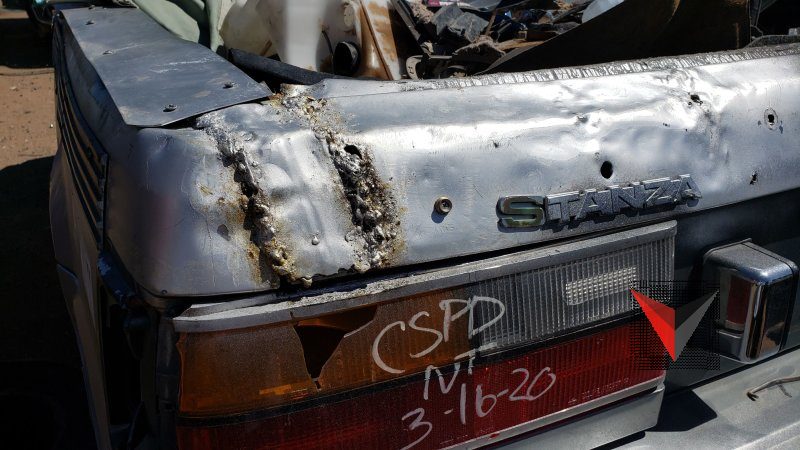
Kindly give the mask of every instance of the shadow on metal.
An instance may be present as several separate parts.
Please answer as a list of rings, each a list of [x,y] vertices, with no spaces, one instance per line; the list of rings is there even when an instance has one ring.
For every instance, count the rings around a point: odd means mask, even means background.
[[[676,431],[687,431],[712,420],[717,417],[717,413],[692,391],[684,391],[675,395],[665,398],[657,425],[651,431],[669,432]]]

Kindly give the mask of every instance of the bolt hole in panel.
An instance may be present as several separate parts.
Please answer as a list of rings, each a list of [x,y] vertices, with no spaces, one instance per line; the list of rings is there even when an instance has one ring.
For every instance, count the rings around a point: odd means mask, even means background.
[[[397,279],[377,281],[355,291],[322,293],[266,305],[174,318],[181,364],[178,438],[181,448],[354,447],[439,447],[464,443],[487,435],[508,436],[507,430],[555,414],[575,415],[575,408],[632,388],[637,392],[654,387],[663,378],[663,369],[637,367],[636,333],[630,325],[635,310],[627,289],[638,281],[673,279],[675,222],[670,222],[542,249],[533,250]],[[660,350],[656,344],[641,347]]]

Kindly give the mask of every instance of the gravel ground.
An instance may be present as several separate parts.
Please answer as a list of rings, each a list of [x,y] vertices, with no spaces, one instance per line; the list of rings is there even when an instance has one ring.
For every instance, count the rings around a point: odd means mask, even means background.
[[[90,448],[92,444],[78,351],[73,332],[56,277],[48,213],[48,181],[56,146],[53,83],[49,38],[37,36],[24,11],[0,8],[0,418],[0,432],[4,448]]]

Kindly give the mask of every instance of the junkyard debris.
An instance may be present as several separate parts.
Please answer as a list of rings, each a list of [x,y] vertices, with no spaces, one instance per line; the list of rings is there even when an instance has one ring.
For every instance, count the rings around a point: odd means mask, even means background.
[[[228,48],[270,58],[278,64],[260,64],[287,80],[285,63],[298,69],[350,77],[386,79],[446,78],[498,72],[512,72],[600,63],[618,60],[737,49],[750,44],[750,26],[754,19],[746,0],[344,0],[319,1],[315,0],[237,0],[222,22],[220,32]]]

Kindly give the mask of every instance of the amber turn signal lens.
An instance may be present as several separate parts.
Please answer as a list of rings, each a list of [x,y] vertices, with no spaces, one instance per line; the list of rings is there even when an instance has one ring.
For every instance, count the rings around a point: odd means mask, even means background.
[[[181,384],[180,409],[183,414],[222,414],[254,409],[308,396],[316,391],[314,383],[307,373],[300,341],[292,326],[284,327],[265,327],[199,334],[186,334],[181,336],[178,346],[181,356]],[[267,351],[270,347],[275,350]]]
[[[475,304],[453,299],[464,294],[450,290],[427,294],[364,309],[341,313],[298,322],[219,332],[181,334],[178,344],[181,360],[181,380],[180,413],[191,416],[213,416],[273,406],[309,397],[364,385],[422,371],[429,365],[441,365],[468,358],[470,352],[470,320],[475,320],[470,313]],[[364,324],[346,333],[341,332],[353,327],[353,323]]]

